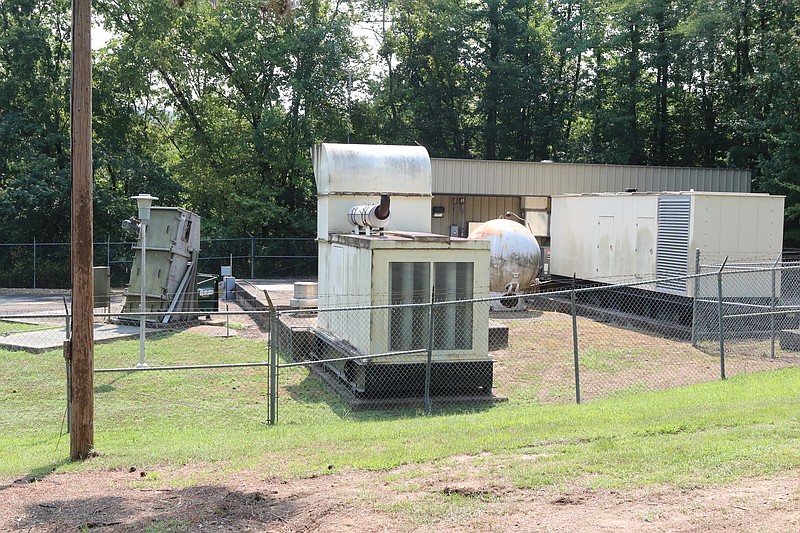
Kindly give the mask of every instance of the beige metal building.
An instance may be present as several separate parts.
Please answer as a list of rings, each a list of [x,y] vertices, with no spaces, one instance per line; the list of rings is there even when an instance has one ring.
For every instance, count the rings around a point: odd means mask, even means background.
[[[550,196],[564,194],[619,192],[634,189],[643,192],[684,191],[751,193],[752,171],[735,169],[638,166],[473,160],[432,158],[432,233],[467,236],[471,224],[503,216],[508,210],[527,220],[540,242],[545,243],[550,239]]]
[[[684,192],[680,193],[612,193],[556,196],[552,198],[553,212],[551,274],[609,283],[629,283],[659,279],[653,286],[639,286],[645,289],[692,296],[694,285],[682,277],[695,273],[695,251],[699,249],[704,256],[728,257],[730,264],[774,261],[782,252],[784,197],[764,194]],[[765,272],[762,280],[755,284],[751,276],[746,283],[732,281],[726,288],[727,296],[770,296],[769,274]]]

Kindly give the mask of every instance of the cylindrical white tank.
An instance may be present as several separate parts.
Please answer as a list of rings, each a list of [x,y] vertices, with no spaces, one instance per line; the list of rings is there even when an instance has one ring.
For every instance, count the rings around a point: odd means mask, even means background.
[[[505,219],[496,219],[485,222],[479,226],[468,236],[471,240],[490,240],[490,291],[500,293],[512,293],[518,290],[524,290],[532,285],[539,270],[541,259],[541,250],[535,237],[529,229],[516,221]]]

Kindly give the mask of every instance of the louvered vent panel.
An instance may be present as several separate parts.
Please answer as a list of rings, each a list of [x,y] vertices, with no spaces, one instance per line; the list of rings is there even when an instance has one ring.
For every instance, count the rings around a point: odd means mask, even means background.
[[[666,278],[687,275],[688,269],[689,233],[691,198],[687,196],[661,196],[658,202],[658,218],[656,268],[657,278]],[[657,289],[666,292],[685,295],[687,288],[685,279],[677,280],[662,281],[657,283]]]

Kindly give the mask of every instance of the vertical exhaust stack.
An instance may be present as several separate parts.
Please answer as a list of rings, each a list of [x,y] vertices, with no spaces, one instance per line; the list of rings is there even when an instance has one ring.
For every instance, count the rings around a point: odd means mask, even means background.
[[[378,206],[375,213],[377,218],[381,220],[387,220],[390,214],[390,198],[388,194],[381,194],[380,204]]]

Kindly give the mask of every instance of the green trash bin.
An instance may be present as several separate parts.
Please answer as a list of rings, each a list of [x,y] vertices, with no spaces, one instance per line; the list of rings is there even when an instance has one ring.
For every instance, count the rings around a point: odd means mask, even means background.
[[[198,309],[202,312],[210,313],[219,311],[218,276],[209,274],[198,273],[196,278],[198,299]]]

